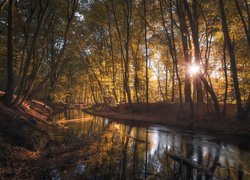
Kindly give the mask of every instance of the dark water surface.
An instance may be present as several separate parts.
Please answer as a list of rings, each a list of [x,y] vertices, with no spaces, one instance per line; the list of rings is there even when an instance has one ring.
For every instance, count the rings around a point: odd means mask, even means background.
[[[250,140],[241,139],[241,142],[226,138],[221,138],[199,134],[192,132],[185,132],[158,125],[126,123],[113,121],[106,118],[96,117],[86,114],[79,110],[68,110],[63,113],[55,115],[53,119],[61,122],[60,124],[67,129],[63,143],[68,146],[72,145],[78,147],[74,150],[70,150],[73,155],[72,162],[68,162],[72,166],[62,168],[56,165],[51,172],[52,179],[150,179],[250,179],[250,153],[249,144]]]

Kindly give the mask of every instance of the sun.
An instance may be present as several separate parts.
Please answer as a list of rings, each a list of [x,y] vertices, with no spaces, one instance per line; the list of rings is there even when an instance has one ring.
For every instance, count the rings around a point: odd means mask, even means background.
[[[199,73],[200,69],[200,66],[195,64],[194,64],[190,66],[189,69],[189,73],[192,75],[197,75],[195,74]]]

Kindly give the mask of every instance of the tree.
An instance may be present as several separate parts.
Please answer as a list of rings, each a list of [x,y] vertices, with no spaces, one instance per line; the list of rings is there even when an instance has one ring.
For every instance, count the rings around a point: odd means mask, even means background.
[[[197,1],[193,0],[192,3],[192,13],[191,11],[188,3],[187,0],[184,0],[183,2],[186,10],[189,21],[191,27],[192,35],[192,39],[194,47],[195,57],[195,63],[199,65],[200,65],[201,57],[199,41],[199,19],[198,14]],[[198,77],[195,80],[195,86],[197,97],[197,102],[203,102],[203,99],[202,86],[201,82]]]
[[[188,45],[188,36],[189,34],[186,22],[185,20],[186,18],[185,12],[183,10],[183,5],[180,0],[176,0],[177,13],[179,22],[180,22],[180,29],[182,42],[184,58],[185,60],[185,85],[184,90],[185,98],[185,102],[190,103],[192,104],[191,93],[191,87],[190,76],[188,70],[190,65],[191,59],[189,54]]]
[[[236,7],[237,10],[241,20],[243,27],[246,37],[249,48],[250,48],[250,15],[249,2],[246,1],[248,0],[244,0],[244,4],[246,8],[246,10],[247,18],[244,17],[243,12],[240,6],[239,1],[240,0],[234,0]]]
[[[231,69],[233,78],[235,95],[236,95],[237,107],[237,115],[238,119],[242,119],[243,117],[243,110],[241,102],[241,97],[239,87],[237,69],[236,64],[236,60],[235,56],[234,49],[231,39],[230,35],[229,34],[227,20],[224,7],[224,3],[223,0],[219,0],[219,4],[221,16],[222,19],[221,20],[223,32],[225,40],[230,58]]]
[[[0,7],[0,11],[2,11],[6,4],[7,4],[8,0],[3,0],[2,2],[1,0]]]
[[[8,76],[7,82],[6,89],[4,97],[4,101],[5,105],[10,106],[12,102],[14,89],[13,90],[14,85],[13,72],[13,24],[13,0],[9,0],[8,7],[8,28],[7,45],[7,74],[8,72],[7,78]]]
[[[145,74],[146,78],[145,76],[146,80],[146,103],[148,107],[149,99],[148,101],[149,91],[149,84],[148,69],[148,50],[147,35],[147,13],[146,0],[143,0],[144,17],[144,33],[145,49],[145,58],[146,64],[145,62],[146,66],[146,76]]]

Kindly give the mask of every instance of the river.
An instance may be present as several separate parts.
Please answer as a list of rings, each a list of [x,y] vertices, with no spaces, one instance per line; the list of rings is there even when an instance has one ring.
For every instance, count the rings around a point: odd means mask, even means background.
[[[170,128],[156,124],[136,123],[131,123],[123,121],[116,121],[105,118],[89,115],[80,110],[68,110],[54,116],[52,119],[65,128],[64,138],[60,140],[57,144],[64,145],[64,147],[75,147],[69,150],[71,154],[70,159],[67,159],[67,165],[55,164],[50,172],[52,179],[228,179],[250,179],[250,154],[249,141],[242,139],[240,141],[224,137],[220,137]],[[59,158],[66,156],[60,155]],[[56,149],[56,145],[52,146]]]

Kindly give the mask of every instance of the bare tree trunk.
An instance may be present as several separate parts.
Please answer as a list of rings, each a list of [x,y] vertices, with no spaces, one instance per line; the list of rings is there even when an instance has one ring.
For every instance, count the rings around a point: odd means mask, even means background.
[[[237,71],[236,62],[235,56],[234,49],[229,33],[227,21],[224,7],[224,3],[223,0],[219,0],[219,3],[221,15],[222,21],[221,20],[222,26],[222,28],[224,36],[225,41],[227,45],[228,52],[229,54],[231,67],[233,79],[234,84],[234,88],[236,97],[237,107],[237,115],[238,119],[243,119],[243,110],[241,102],[241,98],[239,86],[238,79]]]
[[[159,65],[159,61],[157,64],[157,72],[155,72],[157,78],[158,86],[158,92],[161,96],[162,100],[165,102],[166,101],[165,98],[164,94],[162,90],[162,86],[160,76],[160,72],[159,67],[160,69]]]
[[[111,4],[112,6],[112,11],[114,19],[115,25],[116,30],[118,35],[118,42],[120,51],[121,69],[122,78],[123,88],[122,93],[120,93],[120,102],[123,99],[126,103],[126,94],[124,84],[124,77],[125,79],[124,73],[125,75],[124,70],[124,64],[123,66],[125,59],[123,50],[124,48],[123,49],[122,39],[122,35],[119,27],[118,20],[117,16],[115,11],[114,0],[112,0]],[[122,94],[123,96],[123,97],[121,96]]]
[[[171,101],[174,102],[175,100],[175,67],[173,62],[172,69],[172,96]]]
[[[180,21],[180,28],[182,41],[184,57],[185,61],[185,85],[184,90],[185,98],[185,102],[189,102],[190,103],[192,101],[191,96],[191,89],[190,76],[188,70],[190,63],[190,59],[188,51],[188,41],[187,37],[188,33],[187,25],[185,21],[185,15],[182,9],[180,0],[176,0],[177,9],[177,13],[179,21]]]
[[[249,116],[250,110],[250,95],[249,93],[248,99],[244,107],[244,116],[242,117],[247,118],[248,114]]]
[[[224,96],[223,105],[223,109],[222,113],[225,115],[226,114],[227,102],[228,86],[228,81],[227,68],[226,53],[226,42],[224,42],[223,53],[223,63],[224,67],[225,81],[225,89]]]
[[[10,106],[12,102],[14,90],[13,87],[14,87],[13,85],[14,81],[13,76],[13,26],[12,28],[13,20],[13,0],[9,0],[8,9],[8,28],[7,45],[7,78],[8,76],[6,90],[4,97],[4,104],[8,106]]]
[[[94,90],[94,84],[92,76],[89,74],[90,84],[91,91],[92,97],[94,101],[95,104],[98,104],[98,102],[95,95]]]
[[[50,78],[54,73],[57,69],[58,67],[62,62],[62,57],[69,43],[68,40],[68,36],[70,28],[72,22],[74,17],[75,17],[75,13],[77,9],[78,5],[78,0],[71,0],[73,1],[67,0],[67,22],[65,30],[63,39],[63,43],[62,48],[55,58],[56,60],[54,64],[54,68],[52,72],[51,70],[38,85],[34,88],[32,90],[29,95],[29,97],[33,97],[35,95],[43,88]],[[70,2],[72,3],[70,6]]]
[[[7,4],[8,0],[3,0],[0,4],[0,11],[2,11],[6,4]]]
[[[165,77],[165,98],[167,102],[168,100],[168,72],[167,65],[165,65],[165,74],[166,72]]]
[[[183,109],[182,91],[181,88],[181,80],[179,75],[178,66],[178,60],[176,52],[175,38],[174,35],[174,21],[172,9],[172,0],[170,0],[170,6],[169,11],[171,23],[169,24],[171,25],[170,30],[170,34],[168,33],[168,29],[167,29],[165,20],[163,12],[163,6],[162,8],[163,3],[162,0],[160,0],[160,9],[162,21],[163,27],[164,28],[166,37],[168,42],[167,45],[169,48],[171,57],[173,62],[173,66],[172,71],[173,72],[172,77],[172,102],[176,101],[175,100],[175,73],[178,81],[179,95],[181,110]]]
[[[220,116],[220,109],[217,97],[213,89],[208,83],[203,74],[201,74],[201,71],[198,76],[203,83],[206,90],[210,95],[213,101],[214,105],[214,109],[217,115]]]
[[[118,102],[118,98],[116,92],[116,74],[115,70],[116,72],[115,68],[116,70],[115,65],[114,55],[113,48],[113,41],[111,29],[110,25],[111,26],[109,22],[108,24],[109,35],[110,45],[110,53],[112,61],[112,82],[113,88],[112,86],[112,91],[114,95],[116,102]]]
[[[137,107],[139,107],[139,93],[138,95],[139,91],[139,82],[140,84],[138,75],[139,67],[138,57],[138,53],[140,46],[141,38],[140,36],[137,46],[135,51],[133,47],[132,38],[130,42],[131,44],[131,50],[133,55],[133,59],[134,73],[134,85],[135,95],[137,103]],[[140,35],[142,31],[143,30],[143,26],[141,26]]]
[[[181,110],[183,110],[183,106],[182,89],[182,85],[180,75],[179,77],[178,62],[176,50],[175,40],[174,31],[174,21],[172,9],[173,8],[172,1],[173,0],[170,0],[170,11],[171,27],[171,34],[172,38],[173,50],[174,63],[176,72],[176,76],[178,81],[179,91],[179,95]]]
[[[148,99],[149,93],[149,85],[148,70],[148,50],[147,35],[147,15],[146,0],[143,0],[144,16],[144,27],[145,35],[144,33],[145,45],[145,53],[146,69],[146,100],[147,108],[148,110],[149,97]]]
[[[125,75],[124,82],[124,86],[126,93],[129,105],[131,109],[133,109],[131,95],[129,84],[129,65],[130,59],[129,54],[129,50],[130,34],[130,30],[131,12],[132,9],[131,5],[131,1],[129,0],[127,1],[126,2],[126,9],[124,10],[126,22],[126,39],[125,50],[126,54],[125,59],[125,66],[124,77]]]
[[[199,42],[199,38],[198,21],[199,16],[198,18],[197,6],[197,2],[193,1],[192,2],[192,7],[193,13],[191,13],[187,0],[184,0],[184,6],[186,9],[188,18],[190,23],[192,34],[193,43],[195,51],[195,63],[199,65],[201,60],[200,47]],[[202,87],[202,85],[200,80],[197,76],[194,80],[195,82],[195,87],[197,99],[197,102],[203,102]]]
[[[244,30],[247,40],[249,48],[250,48],[250,16],[249,7],[248,3],[250,2],[245,1],[246,11],[247,9],[247,13],[248,19],[247,17],[248,22],[248,26],[247,24],[244,17],[238,1],[239,0],[234,0],[236,7],[237,10],[239,14]]]
[[[13,107],[14,106],[18,104],[20,105],[25,99],[24,97],[27,97],[27,92],[31,92],[29,88],[25,93],[25,89],[27,89],[27,81],[28,71],[29,71],[32,59],[32,55],[34,51],[36,44],[37,40],[38,40],[41,29],[45,18],[49,3],[49,1],[47,0],[45,3],[44,7],[41,2],[40,4],[40,9],[39,14],[38,23],[34,33],[33,36],[31,44],[27,51],[27,58],[25,59],[23,71],[19,89],[18,90],[17,96],[13,103]],[[19,99],[20,101],[22,95],[24,96],[22,100],[19,103]]]

